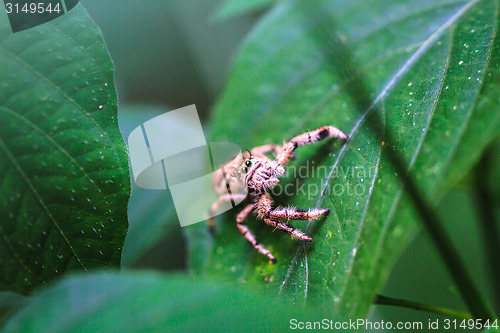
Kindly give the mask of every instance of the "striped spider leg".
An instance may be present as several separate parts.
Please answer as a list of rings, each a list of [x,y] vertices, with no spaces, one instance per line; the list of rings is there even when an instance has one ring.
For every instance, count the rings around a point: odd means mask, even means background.
[[[347,140],[348,138],[344,133],[332,126],[323,126],[315,130],[298,135],[281,146],[272,144],[256,147],[246,153],[227,163],[217,171],[214,177],[214,189],[220,198],[214,203],[210,211],[211,216],[224,201],[234,200],[236,198],[242,199],[240,194],[232,194],[229,188],[235,188],[239,186],[246,186],[250,203],[238,214],[236,219],[238,230],[257,251],[269,258],[274,263],[278,260],[263,246],[258,242],[253,234],[244,223],[247,217],[253,212],[257,213],[257,217],[262,220],[268,225],[286,232],[295,238],[311,242],[312,238],[301,231],[284,222],[290,220],[306,220],[313,219],[328,213],[330,209],[312,209],[306,210],[289,207],[283,207],[273,208],[268,191],[279,183],[278,177],[286,173],[284,168],[294,156],[296,147],[314,143],[326,138],[331,137]],[[274,153],[277,160],[272,160],[265,155],[267,153]],[[211,217],[208,221],[211,229],[216,225]]]

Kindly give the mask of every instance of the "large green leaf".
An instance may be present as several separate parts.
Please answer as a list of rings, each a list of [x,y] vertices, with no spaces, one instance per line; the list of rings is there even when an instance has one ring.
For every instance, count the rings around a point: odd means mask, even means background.
[[[118,266],[127,227],[126,207],[130,189],[126,148],[119,132],[117,121],[117,102],[112,63],[99,30],[80,5],[52,22],[15,34],[11,32],[5,12],[0,15],[0,289],[26,293],[69,270],[87,270],[93,267]]]
[[[221,285],[217,283],[200,280],[195,280],[183,275],[165,276],[149,272],[119,274],[107,272],[106,274],[93,274],[71,277],[40,293],[27,305],[10,318],[3,327],[2,332],[168,332],[272,332],[281,331],[289,327],[291,319],[295,318],[300,321],[310,321],[321,319],[319,312],[311,313],[298,308],[283,300],[279,301],[234,285]]]
[[[248,223],[263,244],[278,257],[277,265],[269,265],[266,259],[251,248],[239,234],[234,224],[234,212],[219,220],[219,230],[214,242],[207,240],[203,225],[188,229],[191,251],[200,255],[192,258],[191,266],[196,273],[213,275],[255,284],[273,293],[286,295],[298,302],[318,304],[352,315],[364,316],[377,291],[381,288],[395,259],[418,230],[416,215],[396,173],[388,161],[387,155],[392,149],[403,156],[426,196],[435,203],[448,188],[464,175],[478,159],[483,149],[498,131],[500,115],[498,111],[500,88],[499,81],[498,0],[452,1],[320,1],[321,10],[312,17],[303,11],[304,5],[298,1],[285,1],[272,10],[251,33],[238,54],[228,85],[216,108],[213,121],[212,141],[233,141],[245,148],[272,142],[279,143],[296,135],[323,125],[335,125],[351,136],[346,144],[327,142],[299,148],[291,170],[307,169],[308,174],[294,179],[293,173],[282,180],[282,184],[291,184],[294,195],[277,197],[277,203],[295,205],[301,208],[316,207],[330,208],[331,214],[324,220],[291,223],[313,236],[314,243],[306,244],[273,230],[252,218]],[[351,95],[346,87],[350,80],[331,70],[336,51],[315,36],[325,34],[338,35],[354,55],[352,61],[370,89],[374,103],[368,110],[357,110],[356,96]],[[369,110],[379,110],[398,147],[389,147],[375,137],[368,125]],[[335,17],[337,30],[330,23]]]

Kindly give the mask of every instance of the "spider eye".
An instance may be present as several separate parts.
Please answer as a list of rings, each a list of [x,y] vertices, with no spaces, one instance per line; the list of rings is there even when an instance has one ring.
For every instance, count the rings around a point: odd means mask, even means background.
[[[244,173],[247,173],[248,172],[248,168],[246,167],[242,167],[241,171]]]
[[[252,163],[250,160],[247,160],[245,163],[246,166],[249,167],[253,164]]]

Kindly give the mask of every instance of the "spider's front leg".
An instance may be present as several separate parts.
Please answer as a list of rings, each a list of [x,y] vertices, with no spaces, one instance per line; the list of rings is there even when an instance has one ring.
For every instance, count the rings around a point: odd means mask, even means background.
[[[324,209],[307,211],[295,210],[289,208],[285,208],[273,210],[272,207],[272,202],[268,194],[264,193],[260,198],[257,204],[258,208],[257,210],[259,218],[263,220],[266,224],[284,231],[296,238],[308,241],[312,241],[311,237],[306,235],[301,231],[281,221],[283,219],[308,219],[316,217],[329,212],[329,209]],[[284,214],[290,214],[286,218]],[[282,209],[285,213],[281,213]]]
[[[255,237],[251,232],[246,225],[243,224],[246,219],[251,212],[255,204],[249,204],[238,214],[236,219],[238,228],[241,233],[253,247],[261,253],[267,256],[273,263],[277,262],[276,258],[272,255],[270,251],[265,248],[265,247],[258,243]]]
[[[267,213],[270,218],[281,220],[290,220],[288,219],[297,220],[307,220],[311,219],[316,218],[324,214],[327,214],[331,211],[327,208],[323,209],[312,209],[306,210],[289,207],[283,207],[277,208],[272,210]]]
[[[284,231],[293,237],[311,242],[312,242],[312,238],[311,237],[306,235],[301,231],[281,221],[265,218],[262,220],[267,224],[275,228],[277,228]]]
[[[268,194],[263,194],[259,201],[259,217],[263,219],[266,217],[271,219],[284,220],[307,220],[311,219],[316,218],[322,215],[330,212],[330,210],[326,208],[322,209],[312,209],[306,210],[289,207],[279,207],[272,210],[272,202]]]
[[[346,140],[348,139],[347,135],[338,129],[332,126],[324,126],[312,131],[304,133],[295,137],[285,144],[284,145],[277,157],[277,162],[283,166],[285,166],[292,157],[294,151],[298,146],[305,145],[317,142],[325,138],[330,137],[340,138]]]

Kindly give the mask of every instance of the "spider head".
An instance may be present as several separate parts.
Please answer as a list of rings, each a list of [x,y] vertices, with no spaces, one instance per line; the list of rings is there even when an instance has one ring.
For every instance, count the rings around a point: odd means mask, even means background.
[[[239,179],[245,183],[246,183],[249,189],[261,189],[266,190],[273,187],[279,183],[278,176],[284,175],[285,169],[276,161],[263,157],[253,156],[251,155],[244,158],[238,170]]]

